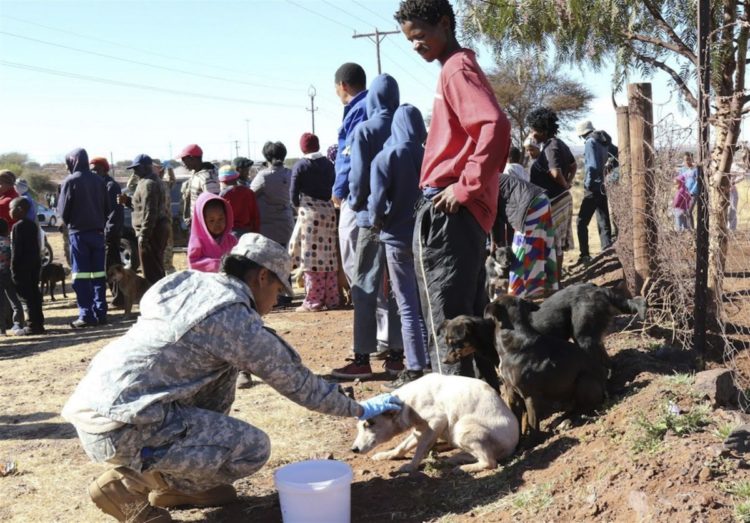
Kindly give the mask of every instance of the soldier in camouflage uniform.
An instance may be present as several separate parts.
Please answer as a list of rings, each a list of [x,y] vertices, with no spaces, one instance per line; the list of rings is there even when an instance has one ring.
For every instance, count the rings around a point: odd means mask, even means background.
[[[271,330],[264,327],[261,317],[272,309],[280,293],[292,293],[288,282],[290,259],[283,247],[260,235],[251,233],[244,235],[223,262],[223,273],[179,272],[160,280],[143,296],[139,321],[124,336],[106,346],[93,360],[88,371],[63,409],[63,416],[75,426],[84,449],[91,460],[117,465],[89,485],[89,494],[100,509],[121,521],[172,522],[166,507],[185,505],[211,506],[236,500],[236,493],[231,483],[260,469],[270,456],[270,440],[263,431],[229,415],[238,371],[247,370],[296,403],[322,413],[366,419],[388,410],[399,410],[398,400],[386,393],[359,404],[342,393],[341,388],[318,377],[303,365],[298,354]]]

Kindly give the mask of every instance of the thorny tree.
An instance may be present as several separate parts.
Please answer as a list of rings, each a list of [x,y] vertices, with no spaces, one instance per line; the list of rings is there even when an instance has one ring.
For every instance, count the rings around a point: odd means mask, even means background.
[[[522,52],[536,52],[543,56],[552,50],[560,61],[598,68],[613,62],[616,70],[615,85],[621,86],[628,73],[635,71],[648,75],[658,72],[664,73],[681,95],[682,101],[697,111],[698,103],[696,72],[698,64],[697,47],[697,1],[691,0],[459,0],[464,10],[462,23],[465,34],[491,44],[502,56]],[[729,173],[738,140],[742,116],[750,112],[750,93],[746,87],[746,69],[748,62],[749,0],[712,0],[711,5],[712,123],[714,142],[709,169],[711,173],[711,283],[717,299],[721,294],[721,276],[724,272],[728,236],[726,227],[730,185]]]
[[[531,111],[541,105],[548,107],[555,111],[560,119],[562,126],[566,126],[581,117],[589,108],[589,104],[594,98],[592,93],[585,85],[567,77],[554,66],[548,66],[538,59],[529,57],[519,57],[518,59],[502,61],[500,66],[487,76],[499,103],[513,123],[513,142],[520,148],[528,133],[526,118]]]

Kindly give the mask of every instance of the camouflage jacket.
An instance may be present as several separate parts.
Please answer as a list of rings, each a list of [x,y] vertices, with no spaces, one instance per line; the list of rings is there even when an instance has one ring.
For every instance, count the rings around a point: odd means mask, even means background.
[[[191,223],[195,202],[200,194],[204,192],[208,192],[219,195],[220,189],[220,185],[218,179],[218,175],[212,164],[204,162],[200,170],[193,172],[186,185],[183,194],[186,204],[183,211],[183,217],[187,223]]]
[[[304,366],[298,354],[272,331],[264,327],[261,318],[253,308],[253,298],[249,287],[239,280],[222,274],[185,271],[166,276],[150,288],[141,301],[141,315],[137,322],[125,335],[106,346],[93,359],[86,374],[65,406],[62,415],[72,423],[84,429],[92,411],[106,419],[128,424],[144,424],[162,421],[169,403],[176,402],[202,407],[194,400],[207,390],[221,389],[220,380],[236,380],[237,369],[251,372],[286,397],[307,408],[331,415],[356,416],[360,406],[343,394],[336,384],[328,383]],[[79,419],[77,413],[90,413]]]

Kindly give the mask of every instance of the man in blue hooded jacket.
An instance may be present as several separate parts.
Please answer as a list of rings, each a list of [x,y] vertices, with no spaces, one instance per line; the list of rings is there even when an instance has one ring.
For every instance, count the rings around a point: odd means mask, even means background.
[[[399,311],[406,363],[406,367],[392,383],[386,385],[386,389],[395,389],[422,376],[424,371],[429,365],[425,344],[424,324],[422,319],[412,245],[415,222],[414,209],[422,194],[419,185],[421,167],[424,154],[423,144],[427,135],[422,115],[418,108],[405,104],[397,109],[394,115],[390,136],[381,152],[377,154],[372,163],[370,183],[371,194],[368,200],[369,219],[374,229],[380,230],[380,240],[384,246],[389,276]]]
[[[110,210],[106,186],[102,179],[90,170],[88,154],[85,149],[77,148],[66,155],[66,165],[70,173],[62,183],[57,210],[68,229],[69,235],[72,277],[72,285],[76,294],[79,311],[79,317],[70,323],[72,328],[78,329],[107,323],[107,317],[104,227]]]
[[[349,182],[348,206],[357,213],[356,222],[358,229],[355,266],[352,284],[352,299],[354,306],[354,325],[353,330],[355,358],[353,362],[331,372],[333,376],[345,379],[368,378],[373,375],[369,360],[371,354],[377,351],[378,308],[387,309],[388,325],[388,344],[393,353],[386,362],[386,371],[396,376],[403,368],[403,353],[394,350],[399,344],[400,326],[396,302],[382,291],[385,265],[385,251],[379,237],[379,231],[371,225],[366,203],[370,194],[370,175],[372,161],[382,149],[391,132],[393,115],[399,104],[399,89],[396,80],[388,74],[381,74],[373,81],[366,97],[367,119],[356,127],[350,146],[351,152]]]

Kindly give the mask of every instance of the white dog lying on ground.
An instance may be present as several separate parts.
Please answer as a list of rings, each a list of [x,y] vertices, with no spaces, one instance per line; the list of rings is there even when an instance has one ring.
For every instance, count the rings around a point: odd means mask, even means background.
[[[374,454],[373,460],[387,460],[401,458],[415,448],[415,453],[411,462],[401,467],[398,472],[415,472],[426,455],[439,438],[466,452],[453,457],[450,462],[454,464],[465,463],[473,456],[476,462],[460,466],[461,471],[470,472],[496,468],[498,460],[512,454],[519,440],[519,424],[512,412],[499,395],[483,380],[458,376],[448,376],[431,373],[392,392],[404,403],[399,412],[389,412],[358,423],[358,433],[351,450],[356,453],[364,453],[410,429],[414,430],[400,444],[391,450]]]

